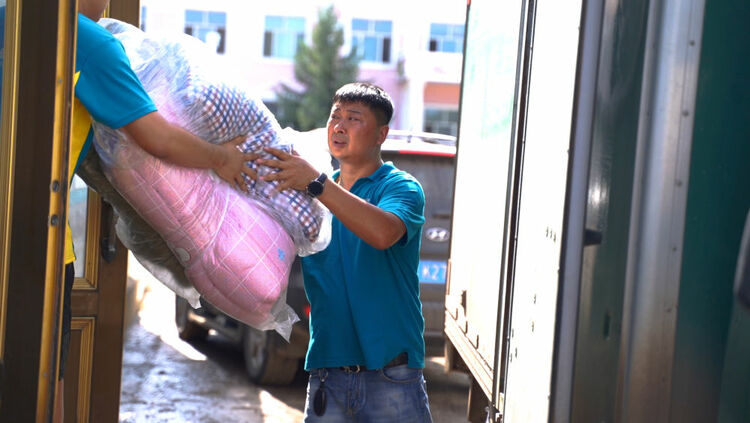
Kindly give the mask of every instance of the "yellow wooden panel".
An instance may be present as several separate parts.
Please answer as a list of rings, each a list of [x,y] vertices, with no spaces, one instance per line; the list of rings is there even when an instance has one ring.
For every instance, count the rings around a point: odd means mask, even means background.
[[[95,318],[74,318],[71,323],[71,329],[73,333],[79,332],[80,341],[79,345],[78,368],[78,380],[76,398],[77,398],[76,411],[79,423],[88,423],[89,419],[89,409],[91,393],[91,386],[93,362],[93,355],[95,331]]]

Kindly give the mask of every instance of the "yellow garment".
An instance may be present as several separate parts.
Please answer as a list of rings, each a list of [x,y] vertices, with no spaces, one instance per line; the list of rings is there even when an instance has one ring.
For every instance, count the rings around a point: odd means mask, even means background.
[[[75,167],[86,140],[91,127],[92,119],[88,111],[78,99],[74,97],[73,103],[72,120],[72,131],[69,146],[69,162],[68,175],[69,187],[72,180]],[[67,223],[65,241],[65,265],[75,261],[75,256],[72,233],[69,223]],[[74,75],[74,89],[80,75],[80,71]],[[70,187],[67,195],[70,196]]]

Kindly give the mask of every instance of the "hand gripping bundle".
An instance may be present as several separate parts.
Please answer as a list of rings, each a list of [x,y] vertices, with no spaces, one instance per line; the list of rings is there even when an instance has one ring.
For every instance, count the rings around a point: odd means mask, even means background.
[[[122,132],[94,122],[95,144],[105,174],[113,186],[162,237],[185,270],[187,278],[203,298],[234,318],[259,329],[275,329],[287,337],[296,317],[285,302],[286,287],[292,262],[296,253],[303,256],[322,250],[330,240],[330,214],[319,202],[296,190],[275,191],[277,183],[245,178],[249,194],[237,191],[210,171],[184,168],[166,163],[146,153]],[[261,148],[269,146],[290,150],[300,134],[288,130],[282,131],[272,114],[242,86],[234,83],[217,65],[219,57],[199,41],[186,35],[168,39],[151,37],[134,26],[111,19],[102,19],[99,23],[121,41],[134,71],[164,117],[209,142],[219,144],[239,136],[247,137],[240,147],[243,152],[254,152],[269,157]],[[330,170],[330,156],[322,149],[308,149],[306,159],[319,169]],[[125,244],[137,244],[143,232],[122,230],[118,226],[118,233]],[[274,170],[249,164],[262,176]],[[164,281],[167,286],[174,287],[174,283]],[[174,291],[184,296],[184,290]]]

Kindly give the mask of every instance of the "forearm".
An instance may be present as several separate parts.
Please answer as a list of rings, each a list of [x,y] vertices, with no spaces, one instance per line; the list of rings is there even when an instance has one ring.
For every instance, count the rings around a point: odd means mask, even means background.
[[[217,169],[225,164],[228,158],[226,153],[221,147],[207,142],[197,137],[185,130],[168,122],[155,112],[144,117],[122,128],[125,133],[135,140],[138,145],[150,154],[167,162],[184,167]]]
[[[157,150],[157,154],[151,153],[160,159],[176,165],[192,168],[217,169],[225,165],[228,159],[227,155],[223,149],[217,145],[209,143],[197,137],[185,130],[176,126],[172,125],[171,131],[168,131]]]
[[[406,230],[404,223],[394,214],[383,210],[373,205],[351,193],[332,181],[328,181],[322,194],[317,197],[339,220],[348,229],[372,247],[382,250],[389,248],[401,238]]]
[[[394,214],[381,209],[375,206],[353,194],[332,180],[328,180],[324,185],[322,193],[317,197],[348,229],[365,242],[374,248],[384,250],[396,243],[406,232],[406,227],[402,220]],[[264,176],[263,181],[279,181],[278,190],[293,189],[304,191],[309,182],[319,175],[318,171],[303,159],[296,155],[287,153],[275,148],[266,147],[266,151],[279,159],[257,159],[256,164],[278,169],[278,171]]]

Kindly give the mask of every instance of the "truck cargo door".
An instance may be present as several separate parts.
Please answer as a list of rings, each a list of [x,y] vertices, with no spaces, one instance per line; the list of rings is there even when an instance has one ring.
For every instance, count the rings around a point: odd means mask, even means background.
[[[488,1],[475,1],[470,4],[467,20],[467,37],[464,63],[453,212],[449,278],[446,288],[446,302],[445,329],[448,340],[469,368],[476,382],[488,399],[492,396],[498,326],[504,312],[502,301],[504,289],[503,264],[507,222],[508,200],[511,190],[516,144],[513,140],[513,130],[516,92],[518,44],[522,15],[522,2],[505,2],[501,4]]]
[[[507,355],[507,370],[504,390],[505,404],[503,422],[548,422],[550,390],[552,374],[561,250],[576,77],[581,16],[581,1],[565,2],[541,2],[531,5],[535,8],[528,35],[527,43],[534,46],[530,56],[529,78],[525,112],[521,111],[520,136],[522,140],[522,160],[520,167],[519,203],[514,261],[511,265],[511,303]]]

